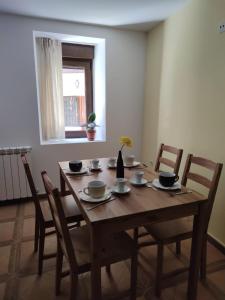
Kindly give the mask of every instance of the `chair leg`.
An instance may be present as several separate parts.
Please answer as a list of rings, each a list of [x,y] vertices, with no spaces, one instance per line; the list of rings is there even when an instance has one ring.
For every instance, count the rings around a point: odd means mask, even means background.
[[[71,273],[70,278],[71,282],[70,293],[70,300],[77,300],[78,288],[78,278],[75,274]]]
[[[162,281],[163,263],[163,257],[164,245],[160,243],[157,247],[157,264],[156,277],[155,292],[157,297],[160,297],[161,295],[161,287]]]
[[[136,300],[136,295],[137,279],[137,262],[138,264],[137,257],[137,252],[132,256],[131,261],[131,279],[130,277],[131,291],[130,300]]]
[[[60,245],[58,239],[57,240],[57,249],[56,266],[56,280],[55,293],[57,297],[60,293],[61,277],[62,270],[63,258],[63,253]]]
[[[202,249],[201,258],[200,272],[200,276],[201,280],[206,280],[206,274],[207,258],[207,238],[208,237],[204,238]]]
[[[38,274],[40,275],[42,274],[43,264],[44,249],[45,239],[45,228],[42,228],[41,226],[40,230],[39,247],[39,253],[38,270]]]
[[[39,223],[37,215],[35,215],[35,230],[34,245],[34,252],[37,252],[38,248],[39,236]]]
[[[181,241],[177,241],[176,244],[176,255],[179,256],[180,256],[181,252]]]
[[[137,278],[137,274],[138,254],[138,228],[135,228],[134,231],[133,235],[134,241],[133,251],[131,259],[131,268],[130,283],[131,287],[130,288],[130,300],[136,300],[136,296]]]
[[[107,273],[111,273],[111,265],[106,265],[106,271]]]

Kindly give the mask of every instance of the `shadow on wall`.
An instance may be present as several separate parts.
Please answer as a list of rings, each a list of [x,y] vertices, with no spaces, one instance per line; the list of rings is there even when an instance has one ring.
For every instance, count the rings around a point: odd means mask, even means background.
[[[162,141],[159,140],[159,113],[161,93],[161,86],[162,72],[163,60],[164,38],[164,34],[165,26],[163,22],[160,25],[156,27],[149,33],[148,40],[147,56],[146,79],[145,97],[144,116],[143,139],[142,156],[142,160],[146,162],[155,161],[159,145]]]

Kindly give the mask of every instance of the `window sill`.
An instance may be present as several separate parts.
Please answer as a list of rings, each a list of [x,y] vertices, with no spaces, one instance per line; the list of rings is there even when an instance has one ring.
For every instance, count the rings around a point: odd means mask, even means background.
[[[99,143],[106,142],[106,140],[101,139],[97,139],[93,141],[90,141],[86,138],[68,138],[66,139],[54,139],[45,141],[41,141],[41,145],[46,145],[63,144],[80,144],[95,143]]]

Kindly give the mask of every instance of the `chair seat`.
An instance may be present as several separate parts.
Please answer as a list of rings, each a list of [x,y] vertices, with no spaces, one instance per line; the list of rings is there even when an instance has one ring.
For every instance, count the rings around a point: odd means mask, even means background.
[[[172,242],[174,238],[174,240],[181,239],[179,240],[185,239],[192,235],[193,219],[193,217],[184,217],[186,218],[182,218],[168,221],[154,224],[152,225],[146,225],[145,228],[153,237],[154,239],[165,242]]]
[[[100,257],[100,261],[101,265],[106,265],[110,263],[114,263],[131,257],[134,245],[134,241],[129,235],[124,232],[120,232],[115,234],[104,237],[104,245],[101,246]],[[74,228],[69,230],[78,266],[87,265],[90,269],[91,258],[90,254],[91,250],[90,231],[86,225]]]
[[[77,205],[73,196],[71,195],[67,195],[69,196],[62,197],[62,203],[65,214],[65,216],[68,222],[77,222],[83,220],[83,218]],[[49,204],[47,199],[45,200],[40,201],[41,208],[45,222],[49,223],[53,223],[52,215],[50,209]]]

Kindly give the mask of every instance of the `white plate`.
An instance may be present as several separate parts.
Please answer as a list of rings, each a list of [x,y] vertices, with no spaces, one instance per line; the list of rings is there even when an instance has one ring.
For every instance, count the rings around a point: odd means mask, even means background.
[[[143,178],[142,178],[141,182],[137,182],[135,178],[132,178],[128,181],[131,181],[129,182],[135,186],[142,186],[144,185],[149,181],[147,180]]]
[[[167,190],[174,190],[181,189],[181,184],[179,182],[175,182],[173,186],[169,187],[166,187],[160,184],[159,179],[155,179],[152,181],[152,185],[157,188]]]
[[[124,163],[124,167],[129,168],[131,168],[136,167],[140,165],[140,162],[134,161],[133,164],[128,164]]]
[[[112,165],[108,163],[107,166],[108,168],[112,169],[116,169],[116,165]]]
[[[63,170],[67,173],[65,174],[72,175],[81,175],[87,173],[88,169],[83,167],[80,171],[76,172],[72,171],[68,168],[69,169],[65,169]]]
[[[111,190],[113,192],[111,193],[124,194],[129,193],[131,190],[132,189],[128,186],[126,186],[125,190],[122,192],[119,191],[117,186],[113,186]]]
[[[107,191],[103,197],[99,198],[93,198],[90,196],[89,196],[82,192],[79,195],[79,196],[82,201],[94,203],[102,202],[108,200],[111,196],[112,195],[110,190],[107,190]]]

